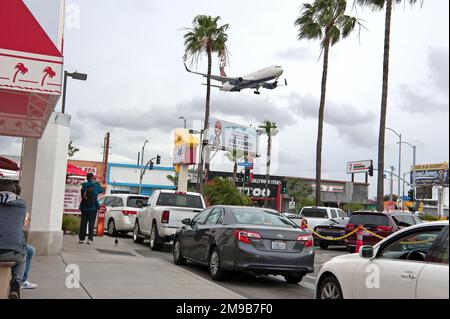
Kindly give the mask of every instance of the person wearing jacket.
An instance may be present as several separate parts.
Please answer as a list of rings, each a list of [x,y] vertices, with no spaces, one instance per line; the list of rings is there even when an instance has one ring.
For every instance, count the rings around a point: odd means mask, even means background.
[[[17,264],[12,268],[12,277],[10,285],[9,299],[20,299],[20,289],[22,277],[25,269],[27,242],[23,230],[26,214],[26,203],[16,194],[15,183],[11,180],[0,180],[0,261],[12,261]]]
[[[92,173],[88,173],[86,177],[87,181],[82,184],[81,194],[82,200],[81,200],[79,208],[81,212],[81,220],[79,236],[79,242],[80,244],[84,243],[86,236],[87,227],[89,227],[89,233],[88,244],[93,243],[94,235],[94,230],[97,212],[100,207],[98,200],[98,196],[103,192],[103,190],[99,183],[94,180],[94,176]]]

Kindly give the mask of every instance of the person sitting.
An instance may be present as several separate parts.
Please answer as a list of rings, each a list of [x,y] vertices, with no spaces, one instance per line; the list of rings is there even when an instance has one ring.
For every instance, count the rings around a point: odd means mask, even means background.
[[[10,285],[9,299],[20,299],[20,290],[22,277],[25,269],[26,255],[26,240],[23,230],[26,214],[26,204],[16,193],[16,186],[12,180],[0,180],[0,261],[12,261],[16,263],[12,270],[12,277]]]

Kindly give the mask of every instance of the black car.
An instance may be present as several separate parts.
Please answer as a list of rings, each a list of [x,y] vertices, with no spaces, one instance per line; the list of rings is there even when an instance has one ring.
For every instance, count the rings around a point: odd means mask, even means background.
[[[348,224],[349,218],[335,218],[331,219],[316,227],[315,230],[318,234],[325,237],[336,238],[343,237],[346,233],[346,225]],[[345,239],[335,240],[329,240],[321,238],[315,234],[313,235],[315,244],[319,245],[323,249],[327,249],[329,245],[340,245],[345,246]]]
[[[173,255],[175,264],[184,265],[187,260],[208,266],[213,280],[224,280],[227,271],[247,271],[258,274],[269,275],[282,275],[288,283],[298,284],[306,274],[314,271],[314,245],[312,235],[302,230],[288,218],[275,210],[251,207],[223,206],[213,206],[200,213],[191,220],[187,219],[182,221],[184,225],[175,234],[173,245]]]

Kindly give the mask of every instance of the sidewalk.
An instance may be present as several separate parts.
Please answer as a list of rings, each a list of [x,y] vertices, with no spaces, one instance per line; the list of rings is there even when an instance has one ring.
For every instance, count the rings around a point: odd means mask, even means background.
[[[22,290],[22,299],[85,299],[89,298],[98,299],[167,299],[235,299],[244,297],[217,284],[207,280],[167,261],[156,257],[144,257],[123,245],[116,246],[113,239],[108,237],[96,238],[94,245],[78,244],[77,236],[65,236],[61,256],[41,257],[34,257],[30,274],[30,281],[39,285],[36,290]],[[76,265],[79,269],[79,278],[66,271],[66,265]],[[66,281],[73,284],[81,283],[79,288],[66,288]]]

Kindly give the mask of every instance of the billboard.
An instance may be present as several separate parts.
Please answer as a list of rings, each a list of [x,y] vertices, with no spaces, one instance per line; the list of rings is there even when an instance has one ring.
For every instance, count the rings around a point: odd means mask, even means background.
[[[369,168],[373,163],[373,161],[371,160],[364,160],[362,161],[348,162],[347,165],[347,174],[363,173],[367,173],[369,169]]]
[[[208,143],[214,150],[224,150],[231,151],[235,149],[239,151],[247,152],[251,155],[255,155],[258,153],[259,139],[257,132],[254,128],[248,127],[230,122],[221,120],[214,118],[210,118],[208,132]]]
[[[416,185],[449,185],[449,168],[448,163],[443,163],[441,164],[437,164],[417,165],[415,166],[416,170]],[[413,184],[413,169],[412,167],[410,178]]]

